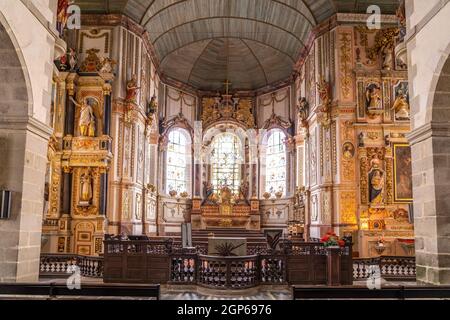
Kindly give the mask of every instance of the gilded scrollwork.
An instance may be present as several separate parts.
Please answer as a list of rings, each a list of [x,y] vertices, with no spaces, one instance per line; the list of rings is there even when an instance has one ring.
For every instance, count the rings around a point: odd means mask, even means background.
[[[356,209],[357,208],[356,201],[356,196],[354,192],[349,191],[345,191],[340,194],[341,216],[340,222],[344,224],[357,224]]]
[[[351,87],[352,81],[351,74],[352,52],[352,33],[340,33],[340,43],[341,41],[340,52],[341,55],[340,60],[340,73],[341,87],[342,93],[344,98],[349,98],[351,93]]]

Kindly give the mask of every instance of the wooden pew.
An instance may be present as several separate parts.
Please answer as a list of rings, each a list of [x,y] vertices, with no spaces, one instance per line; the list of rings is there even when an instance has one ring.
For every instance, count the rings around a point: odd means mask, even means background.
[[[411,299],[450,299],[450,286],[414,286],[384,287],[380,289],[371,289],[364,287],[321,287],[314,287],[292,286],[292,294],[293,300],[308,299],[353,299],[357,300],[364,299],[396,299],[400,300]]]
[[[20,296],[24,295],[35,296],[49,296],[51,299],[59,296],[72,296],[95,297],[117,297],[154,298],[159,301],[160,295],[160,285],[139,285],[111,284],[92,284],[82,283],[80,289],[76,289],[70,290],[65,283],[49,282],[51,283],[0,283],[0,295],[5,295]]]

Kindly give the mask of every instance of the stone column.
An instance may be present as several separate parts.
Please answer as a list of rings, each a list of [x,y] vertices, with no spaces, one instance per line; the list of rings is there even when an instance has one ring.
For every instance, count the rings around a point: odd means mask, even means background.
[[[441,285],[450,283],[450,215],[449,211],[450,203],[450,130],[447,123],[430,123],[413,131],[409,137],[412,148],[412,156],[414,203],[414,217],[416,268],[418,282]]]

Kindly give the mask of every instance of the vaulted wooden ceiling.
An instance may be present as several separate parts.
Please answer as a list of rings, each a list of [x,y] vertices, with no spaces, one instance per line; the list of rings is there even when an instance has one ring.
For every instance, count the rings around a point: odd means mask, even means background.
[[[256,89],[288,77],[313,27],[337,12],[365,12],[369,5],[374,4],[373,0],[76,0],[84,12],[93,13],[123,13],[146,28],[160,62],[161,72],[172,78],[189,84],[201,90],[217,90],[223,87],[223,82],[227,79],[232,82],[232,88],[247,90]],[[394,13],[399,0],[377,0],[376,2],[381,8],[383,13]]]

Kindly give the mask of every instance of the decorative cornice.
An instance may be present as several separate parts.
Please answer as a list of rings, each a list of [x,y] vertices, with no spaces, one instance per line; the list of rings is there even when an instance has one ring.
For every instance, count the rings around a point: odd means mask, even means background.
[[[53,133],[53,129],[49,126],[33,117],[29,116],[27,117],[3,117],[2,121],[0,121],[0,129],[15,130],[27,130],[44,139],[48,141]]]
[[[406,135],[407,138],[411,145],[414,145],[433,137],[441,137],[450,138],[450,127],[448,122],[430,122],[414,130],[410,133]]]

